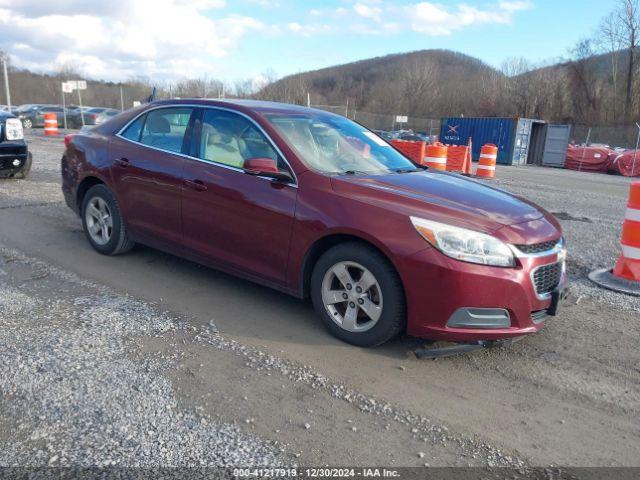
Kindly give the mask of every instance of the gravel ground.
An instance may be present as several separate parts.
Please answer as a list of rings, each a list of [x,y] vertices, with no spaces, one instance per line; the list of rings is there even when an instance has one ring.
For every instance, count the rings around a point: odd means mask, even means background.
[[[0,466],[87,466],[171,467],[230,466],[239,465],[268,466],[281,465],[280,450],[276,445],[242,432],[238,427],[213,421],[204,415],[180,409],[172,384],[160,373],[174,360],[174,356],[132,358],[132,353],[140,349],[144,337],[162,335],[185,328],[168,315],[138,301],[109,291],[3,247],[0,250],[0,319],[3,327],[0,331],[0,408],[2,424],[11,426],[11,435],[0,443]]]

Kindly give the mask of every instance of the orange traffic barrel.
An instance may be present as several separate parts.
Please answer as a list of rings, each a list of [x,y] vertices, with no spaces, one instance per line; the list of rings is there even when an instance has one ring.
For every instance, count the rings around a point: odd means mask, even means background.
[[[44,113],[44,135],[58,135],[58,124],[57,115],[54,113]]]
[[[629,198],[623,226],[621,243],[622,249],[621,255],[613,271],[613,276],[633,281],[640,282],[640,182],[635,182],[631,184]]]
[[[492,178],[495,176],[498,148],[492,144],[486,144],[482,146],[478,165],[476,171],[476,177]]]
[[[446,170],[447,162],[447,146],[439,142],[435,142],[435,143],[427,145],[423,164],[435,170]]]

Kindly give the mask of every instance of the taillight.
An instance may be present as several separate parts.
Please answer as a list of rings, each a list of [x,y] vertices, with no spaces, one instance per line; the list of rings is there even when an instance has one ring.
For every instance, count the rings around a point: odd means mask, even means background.
[[[65,148],[68,148],[72,141],[75,135],[76,134],[68,134],[64,136],[64,142]]]

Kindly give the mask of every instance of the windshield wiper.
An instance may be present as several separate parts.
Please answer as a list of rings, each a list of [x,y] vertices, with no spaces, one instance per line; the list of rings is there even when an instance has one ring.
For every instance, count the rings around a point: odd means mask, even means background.
[[[425,169],[423,168],[414,167],[412,168],[398,168],[393,170],[395,174],[396,173],[410,173],[417,172]]]

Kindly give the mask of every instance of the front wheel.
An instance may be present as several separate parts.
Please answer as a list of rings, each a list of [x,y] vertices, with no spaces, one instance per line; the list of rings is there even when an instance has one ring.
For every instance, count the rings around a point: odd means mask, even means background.
[[[28,129],[32,128],[33,127],[33,123],[31,119],[27,118],[22,121],[23,127],[23,128]]]
[[[352,344],[365,347],[380,345],[402,332],[406,322],[406,306],[403,288],[399,277],[393,266],[380,252],[369,246],[354,242],[349,242],[335,246],[323,254],[315,265],[311,280],[311,295],[314,307],[328,330],[339,339]]]
[[[100,253],[107,255],[117,255],[129,251],[134,246],[134,242],[128,238],[126,228],[116,198],[104,184],[92,186],[85,195],[82,204],[82,221],[85,234],[92,247]]]

